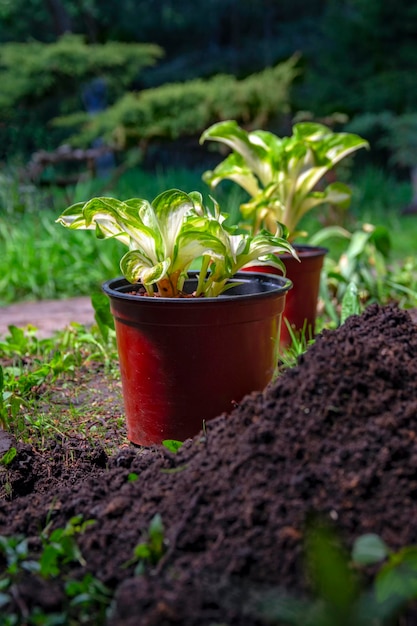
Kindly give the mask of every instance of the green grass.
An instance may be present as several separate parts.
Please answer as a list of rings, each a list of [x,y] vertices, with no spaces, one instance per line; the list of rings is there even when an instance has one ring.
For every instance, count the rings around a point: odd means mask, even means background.
[[[0,427],[10,432],[20,440],[31,444],[39,450],[43,450],[52,439],[64,441],[72,437],[90,442],[99,442],[110,451],[122,444],[126,436],[122,406],[121,389],[114,330],[108,327],[104,334],[98,325],[88,329],[78,324],[73,325],[49,338],[39,339],[35,331],[25,330],[11,326],[8,335],[0,341]]]
[[[67,232],[59,225],[54,222],[58,214],[48,209],[40,214],[28,213],[21,216],[18,221],[13,218],[7,220],[0,220],[0,247],[2,251],[0,258],[0,305],[25,300],[52,299],[93,293],[99,291],[100,285],[104,280],[120,273],[118,267],[123,247],[116,241],[109,241],[105,248],[95,237],[93,233]]]

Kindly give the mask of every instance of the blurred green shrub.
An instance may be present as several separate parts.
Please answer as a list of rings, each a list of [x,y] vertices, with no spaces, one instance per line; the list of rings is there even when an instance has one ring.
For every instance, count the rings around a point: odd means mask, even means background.
[[[60,117],[53,122],[57,128],[78,128],[70,140],[76,145],[89,145],[96,137],[103,137],[117,147],[124,149],[139,145],[145,147],[150,140],[159,139],[171,140],[186,136],[197,136],[209,125],[217,121],[232,118],[247,126],[261,127],[271,120],[289,111],[290,105],[290,89],[295,78],[299,71],[297,67],[298,57],[295,55],[289,59],[273,67],[239,80],[231,75],[218,75],[206,80],[196,79],[181,83],[169,83],[137,93],[128,93],[115,104],[104,111],[92,117],[82,113]]]
[[[0,143],[8,153],[27,153],[37,148],[56,147],[63,136],[62,131],[58,132],[47,125],[54,116],[82,109],[82,90],[93,80],[99,77],[104,81],[109,102],[115,101],[139,76],[142,70],[156,63],[163,53],[161,47],[151,44],[131,44],[116,42],[88,45],[81,36],[66,34],[51,45],[36,41],[2,44],[0,58],[0,80],[2,87],[0,94]]]

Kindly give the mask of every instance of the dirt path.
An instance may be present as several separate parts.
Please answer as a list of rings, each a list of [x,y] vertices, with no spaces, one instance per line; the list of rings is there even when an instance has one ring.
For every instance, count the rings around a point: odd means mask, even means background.
[[[65,328],[72,322],[77,322],[81,324],[88,325],[94,323],[94,311],[89,297],[78,297],[62,300],[51,300],[17,303],[0,309],[0,337],[7,335],[9,325],[14,325],[20,327],[24,327],[30,324],[38,329],[37,336],[41,338],[51,336],[54,332]]]

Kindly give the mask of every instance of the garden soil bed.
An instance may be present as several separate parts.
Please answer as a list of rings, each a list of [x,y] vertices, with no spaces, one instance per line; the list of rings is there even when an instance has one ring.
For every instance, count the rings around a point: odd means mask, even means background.
[[[303,561],[303,537],[307,520],[313,512],[334,525],[348,549],[356,537],[369,532],[377,533],[394,549],[417,541],[417,328],[407,313],[392,306],[371,305],[362,316],[353,316],[337,331],[324,331],[294,368],[285,372],[263,392],[249,395],[230,413],[208,423],[206,432],[185,443],[176,455],[161,447],[145,450],[127,446],[109,458],[99,447],[58,445],[47,454],[39,455],[28,446],[18,445],[18,455],[2,476],[9,484],[9,497],[0,502],[0,535],[27,534],[34,549],[40,544],[39,533],[49,523],[62,528],[72,516],[82,514],[85,520],[96,520],[77,540],[86,565],[69,568],[68,576],[78,577],[89,570],[116,593],[108,623],[112,626],[217,625],[259,626],[266,623],[257,610],[257,599],[274,587],[302,593],[309,588]],[[61,581],[52,579],[43,584],[27,575],[15,588],[13,610],[28,611],[38,605],[47,613],[59,611],[64,598]],[[150,521],[158,512],[164,525],[165,551],[161,559],[142,576],[134,576],[134,565],[125,567],[138,543],[145,540]],[[5,434],[0,442],[4,450],[12,444]]]

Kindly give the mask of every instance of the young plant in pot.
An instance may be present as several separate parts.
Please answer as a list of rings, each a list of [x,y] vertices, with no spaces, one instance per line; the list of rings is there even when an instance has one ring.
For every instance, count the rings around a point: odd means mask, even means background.
[[[291,242],[308,233],[297,230],[301,219],[311,210],[325,204],[348,208],[351,198],[351,190],[346,184],[336,181],[325,184],[319,189],[318,185],[332,168],[343,159],[357,150],[368,146],[368,142],[355,134],[333,131],[323,124],[308,122],[294,124],[291,136],[281,138],[270,132],[261,130],[247,131],[239,126],[236,121],[230,120],[214,124],[201,135],[200,143],[210,140],[224,144],[233,151],[212,171],[206,171],[202,177],[212,189],[224,179],[232,180],[243,188],[251,198],[240,207],[246,226],[253,235],[263,228],[273,232],[278,222],[286,226],[289,233],[288,238]],[[314,331],[321,270],[327,249],[317,245],[295,245],[301,264],[292,255],[284,254],[283,258],[287,271],[287,276],[295,285],[287,298],[281,334],[281,345],[284,349],[291,343],[292,335],[304,332],[313,337]],[[264,266],[256,268],[260,271],[274,271]],[[319,240],[323,241],[327,233],[323,231]]]
[[[275,234],[263,229],[256,234],[238,234],[226,227],[217,203],[210,208],[199,193],[171,189],[160,194],[151,202],[137,198],[124,201],[111,198],[94,198],[67,208],[56,221],[71,229],[94,229],[98,238],[116,238],[129,247],[120,264],[123,276],[105,282],[102,289],[109,297],[115,323],[128,434],[132,443],[148,446],[169,439],[183,440],[198,433],[206,421],[228,410],[247,393],[263,389],[273,377],[277,364],[277,343],[286,294],[292,281],[277,275],[239,272],[242,267],[253,261],[282,269],[282,262],[277,253],[297,254],[279,230]],[[198,258],[199,270],[189,270]]]

